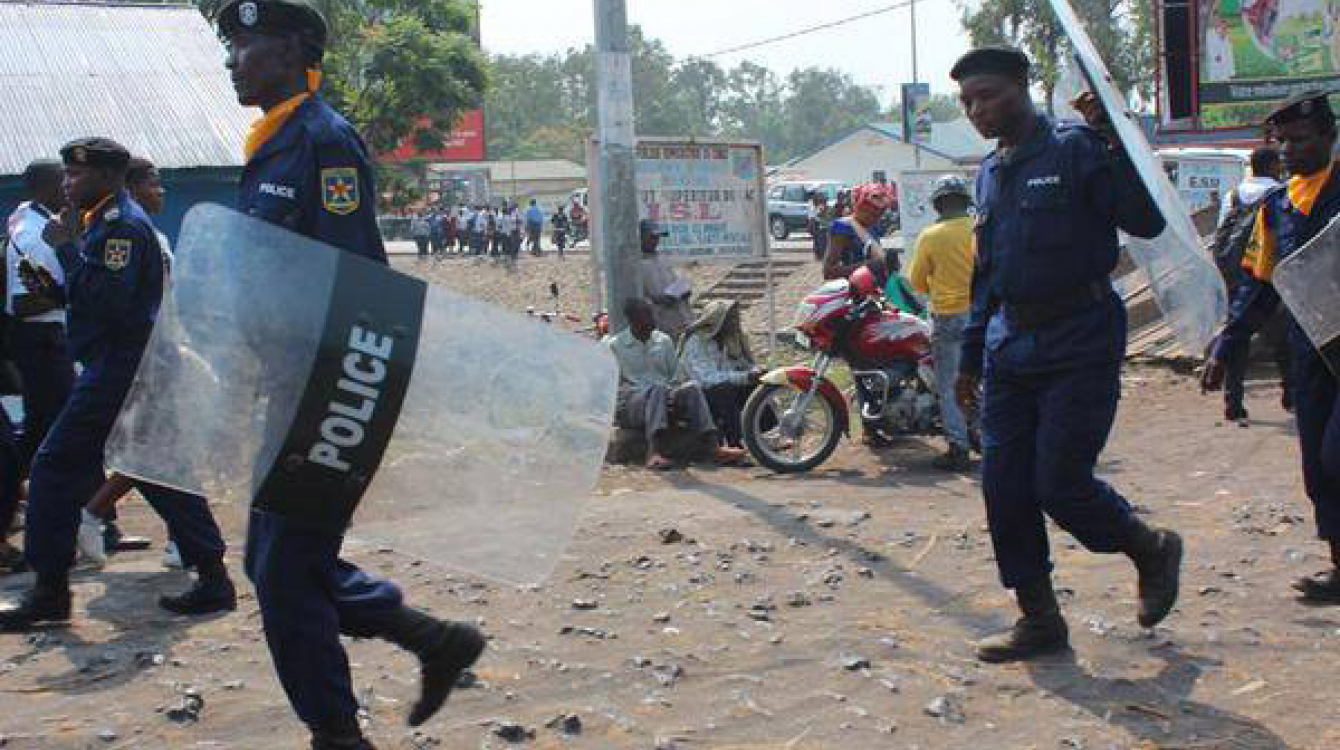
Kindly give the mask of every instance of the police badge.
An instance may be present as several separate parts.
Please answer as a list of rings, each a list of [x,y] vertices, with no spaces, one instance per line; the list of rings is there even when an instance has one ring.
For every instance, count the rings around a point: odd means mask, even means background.
[[[322,169],[321,176],[324,208],[331,213],[339,215],[351,214],[359,208],[360,200],[357,169],[352,167],[345,168],[332,168]]]
[[[258,23],[259,11],[256,2],[247,1],[238,6],[238,17],[240,22],[243,26],[252,27]]]
[[[110,239],[105,242],[103,265],[110,271],[120,271],[127,267],[129,263],[133,244],[131,240],[125,239]]]

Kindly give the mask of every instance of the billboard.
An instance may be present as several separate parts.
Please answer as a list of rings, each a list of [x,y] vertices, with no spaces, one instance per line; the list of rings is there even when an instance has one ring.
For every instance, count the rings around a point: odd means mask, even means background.
[[[396,150],[381,155],[381,159],[389,161],[405,161],[419,159],[441,162],[486,161],[486,146],[484,116],[482,108],[466,112],[450,132],[442,134],[443,148],[426,150],[418,149],[413,142],[413,136],[409,137]],[[420,127],[430,127],[431,123],[425,119],[419,123]]]
[[[669,233],[661,242],[659,253],[672,261],[737,261],[762,258],[767,255],[768,245],[762,147],[755,143],[706,142],[690,140],[640,138],[637,145],[636,176],[640,217],[657,222]]]
[[[1340,0],[1198,0],[1195,16],[1195,31],[1197,80],[1195,91],[1200,129],[1215,129],[1258,126],[1274,104],[1296,93],[1311,89],[1340,91]]]
[[[904,136],[904,143],[926,144],[930,143],[933,124],[930,108],[931,99],[929,85],[925,83],[902,83],[902,112]]]

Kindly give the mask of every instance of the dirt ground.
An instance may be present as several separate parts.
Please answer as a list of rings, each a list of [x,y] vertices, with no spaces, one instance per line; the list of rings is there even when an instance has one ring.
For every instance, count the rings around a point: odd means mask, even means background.
[[[654,476],[634,468],[610,468],[589,501],[567,557],[547,584],[521,591],[386,554],[353,549],[356,562],[400,581],[412,601],[443,615],[479,622],[492,638],[472,687],[460,690],[436,719],[416,734],[402,722],[417,682],[413,661],[383,642],[353,642],[350,652],[371,735],[381,748],[805,749],[956,748],[1318,750],[1340,747],[1340,683],[1334,679],[1340,610],[1304,608],[1290,599],[1288,582],[1324,566],[1300,484],[1291,424],[1269,382],[1258,383],[1248,403],[1255,420],[1246,428],[1221,423],[1218,402],[1195,393],[1188,378],[1142,366],[1127,372],[1124,407],[1101,470],[1156,522],[1180,529],[1189,542],[1182,601],[1165,625],[1147,633],[1134,624],[1133,571],[1123,558],[1088,555],[1058,531],[1052,539],[1075,653],[1023,666],[988,667],[974,662],[969,641],[1012,621],[1012,609],[996,578],[976,479],[938,474],[929,466],[938,444],[914,442],[876,454],[849,444],[814,475],[781,478],[758,469],[694,469]],[[185,585],[183,575],[160,570],[156,550],[117,556],[106,571],[76,576],[76,621],[71,629],[0,637],[0,745],[6,748],[298,748],[307,746],[270,669],[253,595],[247,587],[236,614],[203,620],[172,618],[153,606],[157,593]],[[161,539],[161,524],[138,502],[126,502],[125,527]],[[241,540],[240,513],[219,509],[231,541]],[[22,576],[0,580],[0,594],[11,595],[29,582]],[[204,700],[193,720],[188,693]]]

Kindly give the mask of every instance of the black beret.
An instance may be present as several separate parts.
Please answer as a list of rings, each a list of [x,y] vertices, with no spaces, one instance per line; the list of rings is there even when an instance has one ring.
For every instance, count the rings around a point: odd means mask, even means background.
[[[125,169],[129,162],[131,154],[125,147],[109,139],[96,137],[73,140],[60,150],[63,163],[68,166],[80,166],[103,167],[115,169]]]
[[[1320,91],[1310,90],[1293,96],[1283,102],[1270,112],[1265,119],[1266,124],[1277,125],[1307,119],[1315,119],[1325,122],[1334,122],[1335,117],[1329,102],[1328,94]]]
[[[242,31],[250,31],[267,35],[300,34],[319,51],[325,48],[328,31],[327,23],[321,13],[314,7],[303,0],[232,0],[217,14],[217,23],[221,36],[227,39]]]
[[[1027,80],[1031,64],[1029,58],[1021,51],[1013,47],[992,46],[973,49],[959,58],[949,73],[953,80],[960,81],[969,76],[980,74],[995,74],[1011,76]]]

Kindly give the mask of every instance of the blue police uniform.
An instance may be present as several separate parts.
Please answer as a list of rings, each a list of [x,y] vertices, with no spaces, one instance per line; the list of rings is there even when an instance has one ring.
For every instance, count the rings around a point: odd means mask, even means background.
[[[1056,122],[1040,115],[1030,138],[1009,152],[988,155],[977,178],[977,262],[974,273],[971,317],[965,333],[961,373],[983,376],[983,487],[1000,576],[1005,587],[1019,588],[1045,577],[1051,569],[1044,513],[1093,552],[1120,552],[1139,528],[1128,503],[1112,488],[1094,477],[1094,466],[1112,427],[1120,394],[1119,375],[1127,337],[1125,309],[1108,281],[1119,260],[1118,229],[1143,237],[1157,236],[1165,224],[1127,159],[1111,153],[1103,136],[1085,125]]]
[[[383,634],[403,599],[395,584],[372,577],[339,557],[343,536],[254,508],[248,530],[245,568],[256,589],[267,640],[281,684],[300,718],[314,729],[353,721],[358,708],[340,635],[371,637]],[[314,94],[299,106],[280,130],[257,151],[245,166],[240,187],[239,209],[253,216],[374,261],[386,263],[385,250],[376,224],[373,170],[364,143],[349,123]]]
[[[1292,364],[1290,384],[1294,401],[1306,492],[1314,506],[1319,539],[1334,543],[1340,542],[1340,386],[1311,341],[1290,313],[1288,317],[1288,339]],[[1299,250],[1340,213],[1340,168],[1334,167],[1308,213],[1303,213],[1290,199],[1286,185],[1275,189],[1262,200],[1261,220],[1274,239],[1274,256],[1267,261],[1269,267]],[[1223,362],[1247,357],[1251,336],[1267,324],[1281,303],[1266,271],[1257,269],[1235,290],[1226,327],[1218,339],[1212,356]]]
[[[81,509],[105,480],[103,461],[105,443],[132,383],[160,305],[164,284],[162,254],[150,219],[125,191],[119,191],[99,208],[80,240],[57,250],[71,264],[66,267],[67,335],[71,356],[84,366],[68,399],[33,460],[25,532],[25,554],[31,567],[40,574],[64,575],[72,565]],[[226,547],[204,498],[161,487],[140,484],[141,493],[163,519],[187,566],[217,566]]]

